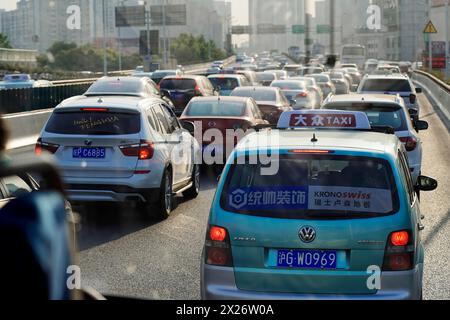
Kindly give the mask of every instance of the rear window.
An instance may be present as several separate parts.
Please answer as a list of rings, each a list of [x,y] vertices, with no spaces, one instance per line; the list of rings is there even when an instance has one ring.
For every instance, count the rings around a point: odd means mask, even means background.
[[[396,131],[404,131],[408,130],[407,122],[404,111],[401,107],[391,107],[384,105],[380,104],[364,103],[366,104],[356,103],[352,104],[346,103],[345,104],[339,103],[334,104],[332,103],[325,106],[326,109],[334,110],[357,111],[365,112],[367,115],[372,126],[388,126],[392,127]]]
[[[86,93],[88,95],[103,93],[131,93],[138,94],[143,91],[142,84],[140,81],[127,81],[122,80],[118,81],[100,81],[93,83]]]
[[[337,80],[344,79],[344,75],[341,73],[332,73],[331,72],[330,77],[333,80]]]
[[[258,81],[271,81],[275,80],[276,76],[274,74],[268,73],[260,73],[256,75],[258,76],[257,77]]]
[[[237,87],[239,87],[239,83],[237,79],[233,78],[225,78],[215,77],[213,78],[209,78],[210,81],[213,85],[214,86],[220,87],[220,89],[225,90],[233,90]]]
[[[186,115],[193,117],[203,117],[207,116],[222,117],[239,117],[245,115],[246,105],[242,103],[229,102],[209,101],[205,101],[203,102],[194,102],[189,105]]]
[[[412,92],[411,86],[408,80],[386,79],[367,79],[364,83],[362,87],[362,91],[371,92]]]
[[[272,87],[277,87],[283,90],[305,90],[305,84],[302,82],[274,82],[273,84],[272,82]]]
[[[73,135],[120,135],[135,134],[140,132],[140,115],[138,114],[117,113],[105,112],[67,112],[65,113],[53,113],[49,120],[45,130],[50,133]]]
[[[271,90],[253,90],[249,89],[251,90],[237,90],[233,91],[231,95],[233,96],[242,97],[248,97],[252,98],[256,101],[265,101],[276,102],[277,100],[276,92]]]
[[[283,155],[277,160],[279,169],[276,175],[263,175],[262,170],[265,166],[261,164],[238,164],[246,162],[238,162],[230,168],[221,196],[221,207],[225,210],[233,213],[284,219],[351,219],[384,216],[396,213],[399,209],[399,201],[395,182],[391,168],[387,161],[380,159],[362,157],[301,155]],[[274,162],[269,165],[273,168]]]
[[[172,90],[194,90],[196,86],[197,85],[195,80],[191,79],[165,79],[161,81],[160,86],[161,89]]]
[[[330,79],[329,77],[322,75],[312,75],[310,76],[316,80],[316,82],[321,83],[325,83],[329,81]]]

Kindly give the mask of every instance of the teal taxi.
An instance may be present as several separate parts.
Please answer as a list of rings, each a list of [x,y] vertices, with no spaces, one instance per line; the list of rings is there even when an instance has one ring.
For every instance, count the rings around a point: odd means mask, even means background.
[[[203,299],[223,300],[282,299],[417,300],[422,298],[424,250],[421,240],[422,218],[417,191],[434,191],[438,181],[421,175],[414,186],[408,164],[407,152],[401,141],[386,128],[372,128],[365,113],[328,110],[307,111],[290,111],[283,113],[276,128],[253,133],[242,140],[230,156],[222,174],[211,208],[201,264],[201,295]]]

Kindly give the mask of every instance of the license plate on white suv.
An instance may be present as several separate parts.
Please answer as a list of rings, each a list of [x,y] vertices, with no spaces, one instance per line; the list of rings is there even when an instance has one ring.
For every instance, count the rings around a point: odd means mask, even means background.
[[[102,147],[89,147],[91,148],[83,147],[76,147],[74,148],[73,149],[73,158],[76,159],[105,159],[106,157],[106,148]]]

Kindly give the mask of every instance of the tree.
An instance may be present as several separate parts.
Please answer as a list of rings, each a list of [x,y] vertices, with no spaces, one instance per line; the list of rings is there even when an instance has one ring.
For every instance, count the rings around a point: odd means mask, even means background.
[[[13,47],[10,44],[9,40],[7,36],[1,33],[0,34],[0,48],[7,48],[9,49]]]
[[[218,60],[226,58],[226,53],[222,50],[216,46],[216,44],[212,41],[206,41],[204,37],[200,36],[196,37],[191,34],[182,34],[173,41],[171,46],[171,50],[173,54],[180,64],[187,64],[198,63],[213,60]]]

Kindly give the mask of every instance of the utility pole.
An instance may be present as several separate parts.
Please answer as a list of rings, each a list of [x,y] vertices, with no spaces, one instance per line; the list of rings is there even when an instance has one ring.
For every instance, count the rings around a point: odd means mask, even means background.
[[[145,10],[146,23],[146,27],[147,53],[148,71],[150,71],[151,67],[151,57],[150,38],[150,18],[151,20],[150,14],[149,5],[147,1],[145,2],[146,12]]]
[[[336,27],[335,18],[335,0],[329,0],[330,20],[330,55],[334,55],[336,54],[335,41],[335,31]]]
[[[107,76],[108,75],[107,56],[107,41],[106,37],[107,33],[107,21],[105,9],[105,0],[102,0],[102,7],[103,27],[103,69],[104,76]]]
[[[307,64],[311,59],[312,52],[312,43],[313,41],[311,37],[312,33],[312,19],[311,4],[311,0],[304,0],[305,22],[305,42],[306,60]]]
[[[427,33],[428,41],[428,48],[429,66],[429,71],[431,72],[433,68],[432,67],[432,40],[430,32],[428,35]],[[428,0],[428,15],[429,21],[431,21],[431,17],[432,1],[430,0]]]
[[[449,29],[449,0],[445,0],[445,19],[446,23],[445,30],[445,75],[446,81],[449,77]]]
[[[163,0],[162,11],[162,15],[163,33],[164,37],[163,46],[163,62],[167,67],[168,62],[167,53],[167,42],[166,44],[167,38],[166,17],[166,12],[167,0]]]

